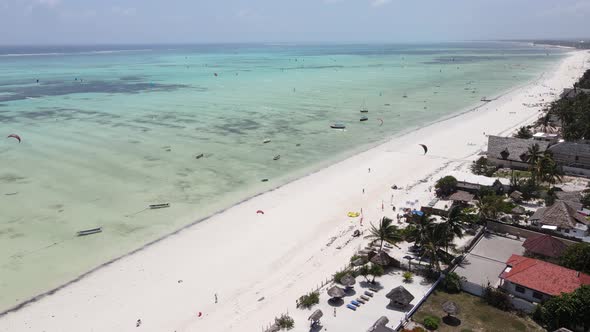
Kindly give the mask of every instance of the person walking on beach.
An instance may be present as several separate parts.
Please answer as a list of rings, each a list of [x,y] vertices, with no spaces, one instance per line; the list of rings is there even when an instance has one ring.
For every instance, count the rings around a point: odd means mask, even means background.
[[[218,297],[216,292],[214,295],[215,302],[217,305],[218,301]]]

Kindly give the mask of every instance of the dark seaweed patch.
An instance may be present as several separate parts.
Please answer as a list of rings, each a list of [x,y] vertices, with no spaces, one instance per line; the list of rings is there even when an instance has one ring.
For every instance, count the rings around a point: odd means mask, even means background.
[[[4,89],[5,92],[11,93],[10,95],[0,96],[0,102],[7,101],[23,100],[27,98],[34,98],[52,96],[61,96],[73,94],[92,93],[103,93],[114,94],[121,93],[132,94],[149,91],[165,92],[190,87],[190,86],[182,84],[139,83],[131,83],[123,81],[92,81],[81,83],[75,83],[59,81],[50,81],[38,85],[17,87]],[[204,88],[197,88],[197,91],[203,91]]]
[[[244,134],[248,131],[259,129],[262,125],[259,123],[250,119],[241,119],[239,120],[232,120],[224,126],[218,126],[220,125],[214,127],[220,132],[224,133],[239,134]]]

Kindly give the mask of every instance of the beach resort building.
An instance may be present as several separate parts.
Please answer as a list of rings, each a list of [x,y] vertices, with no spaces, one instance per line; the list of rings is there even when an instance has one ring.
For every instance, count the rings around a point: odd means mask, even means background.
[[[455,171],[457,172],[451,172],[447,175],[454,177],[457,181],[457,192],[464,192],[473,194],[477,194],[480,190],[485,188],[500,192],[508,192],[511,187],[510,180],[505,178],[494,178],[481,175],[477,175],[470,173]],[[454,198],[458,200],[468,201],[470,197],[462,193]]]
[[[531,224],[540,228],[550,230],[561,234],[568,237],[584,238],[588,236],[588,224],[590,223],[585,216],[580,213],[581,205],[570,202],[558,200],[552,206],[545,208],[539,208],[529,219]]]
[[[561,166],[566,174],[590,176],[590,144],[585,141],[580,141],[578,142],[560,142],[549,147],[548,150],[552,152],[554,160]]]
[[[488,142],[487,157],[489,162],[500,168],[508,168],[524,170],[528,169],[530,165],[526,162],[526,158],[529,148],[535,144],[539,145],[540,152],[546,151],[550,144],[550,142],[544,141],[524,139],[510,137],[488,136]]]
[[[560,295],[562,293],[571,293],[583,285],[590,285],[590,275],[539,260],[518,255],[513,255],[508,259],[504,271],[500,275],[501,282],[500,287],[516,297],[532,302],[539,303],[552,297]]]

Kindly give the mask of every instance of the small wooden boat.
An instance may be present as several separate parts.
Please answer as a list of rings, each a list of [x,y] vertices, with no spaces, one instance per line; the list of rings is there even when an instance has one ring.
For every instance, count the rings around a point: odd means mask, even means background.
[[[347,127],[343,124],[335,123],[337,124],[332,124],[330,127],[330,128],[335,129],[344,129]]]
[[[272,141],[269,139],[265,139],[263,142],[264,144],[269,143]]]
[[[485,102],[490,102],[493,100],[486,98],[488,97],[483,96],[485,97],[482,97],[480,101]]]
[[[166,208],[170,207],[170,203],[162,203],[160,204],[155,204],[149,205],[149,208],[152,209],[157,209]]]
[[[363,103],[360,108],[360,112],[363,113],[368,113],[368,111],[369,111],[364,102]]]
[[[202,153],[198,155],[197,154],[196,159],[198,159],[205,157],[204,156],[204,154]]]
[[[267,182],[270,180],[266,178],[264,179],[262,179],[261,182]]]
[[[93,234],[102,232],[102,227],[97,227],[99,228],[95,228],[86,230],[79,231],[77,232],[77,236],[84,236]]]
[[[367,121],[368,119],[368,117],[364,116],[362,117],[361,117],[359,121],[363,122],[361,121]]]
[[[278,155],[274,157],[273,160],[275,160],[275,161],[280,159],[280,155]]]

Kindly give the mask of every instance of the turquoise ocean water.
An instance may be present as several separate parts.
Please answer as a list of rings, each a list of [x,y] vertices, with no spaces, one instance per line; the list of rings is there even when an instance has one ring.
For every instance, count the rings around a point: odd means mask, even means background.
[[[3,137],[0,142],[0,311],[66,282],[99,265],[250,196],[268,190],[396,134],[423,125],[479,103],[482,97],[495,95],[538,77],[564,56],[563,51],[510,43],[456,43],[423,45],[257,45],[29,47],[0,47],[0,135],[20,134],[22,143]],[[103,226],[103,233],[77,238],[76,231]],[[170,209],[144,210],[149,204],[171,203]],[[368,121],[360,122],[360,106],[369,108]],[[331,130],[328,125],[337,122],[347,125],[346,131]]]

